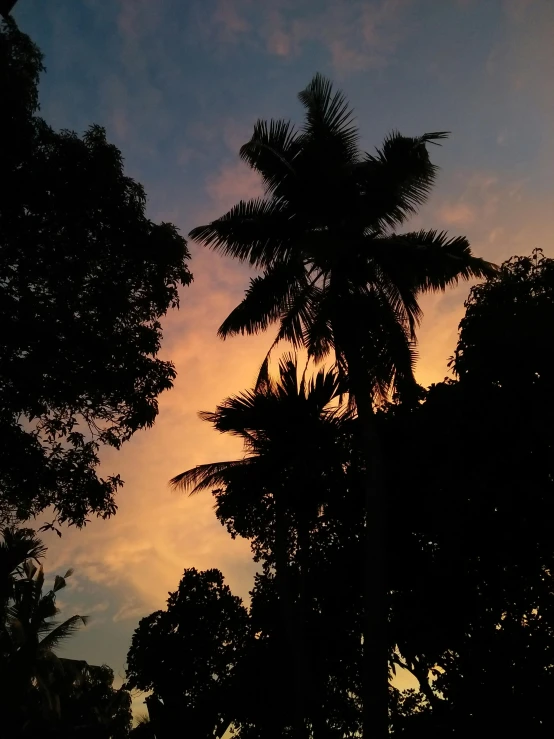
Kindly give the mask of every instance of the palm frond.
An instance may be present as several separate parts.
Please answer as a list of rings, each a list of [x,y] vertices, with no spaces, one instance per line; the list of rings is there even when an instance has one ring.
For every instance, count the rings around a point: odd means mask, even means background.
[[[314,298],[312,305],[312,314],[309,320],[304,327],[303,338],[304,345],[308,352],[308,356],[314,359],[316,363],[322,361],[328,356],[335,346],[335,342],[332,325],[332,321],[333,299],[328,287],[324,286]]]
[[[222,338],[238,334],[253,334],[266,330],[269,325],[277,320],[286,307],[291,298],[291,293],[298,290],[299,284],[305,283],[304,266],[300,263],[289,261],[283,261],[268,269],[260,276],[253,277],[242,301],[231,313],[218,329],[218,335]]]
[[[296,355],[292,353],[284,353],[279,360],[279,382],[275,388],[275,395],[279,398],[297,398],[301,395],[299,383],[297,359]]]
[[[339,358],[347,356],[346,347],[355,343],[360,353],[369,389],[375,398],[387,399],[396,387],[401,385],[405,388],[410,387],[415,383],[414,371],[417,354],[409,325],[402,314],[395,311],[380,291],[368,290],[352,296],[347,304],[342,307],[341,323],[342,327],[337,346],[337,354]],[[358,320],[354,326],[349,316],[358,315]],[[348,374],[347,366],[342,370]]]
[[[294,160],[299,150],[298,136],[290,121],[280,120],[273,120],[269,122],[258,120],[254,127],[252,139],[240,148],[240,157],[252,168],[261,174],[266,190],[266,195],[270,194],[278,196],[283,195],[287,188],[287,181],[296,177],[294,166]]]
[[[232,470],[243,467],[249,463],[247,459],[219,462],[200,465],[181,473],[170,480],[170,485],[175,488],[188,492],[192,495],[203,490],[210,489],[227,485],[229,480],[229,474]]]
[[[48,635],[44,637],[40,643],[41,650],[46,651],[50,651],[56,648],[61,642],[77,633],[82,625],[86,626],[89,620],[87,616],[74,615],[62,623],[56,626]]]
[[[393,131],[386,138],[381,148],[377,149],[375,155],[366,155],[366,159],[356,168],[355,175],[361,195],[365,202],[368,225],[381,230],[400,225],[409,217],[417,212],[418,208],[425,203],[435,182],[438,168],[431,163],[426,147],[426,143],[435,143],[447,137],[447,133],[443,132],[429,133],[419,137],[404,137],[397,131]]]
[[[59,611],[56,605],[56,599],[54,591],[51,591],[45,595],[38,598],[33,608],[31,622],[36,630],[45,620],[55,617]]]
[[[0,532],[2,537],[0,540],[0,576],[6,577],[13,572],[27,560],[33,560],[37,561],[43,558],[46,552],[47,548],[31,529],[23,528],[19,529],[12,526],[6,526]]]
[[[66,581],[65,577],[60,576],[56,574],[53,589],[54,592],[57,592],[62,589],[66,587]]]
[[[371,252],[391,281],[400,284],[406,284],[416,294],[423,291],[439,291],[456,284],[461,280],[479,279],[493,276],[498,269],[494,264],[473,256],[467,238],[462,236],[450,237],[445,231],[421,230],[400,235],[392,235],[387,238],[374,240],[370,248]]]
[[[188,236],[201,244],[226,255],[259,268],[269,268],[277,259],[281,259],[291,251],[295,228],[294,217],[285,201],[276,198],[268,199],[259,198],[246,201],[241,201],[218,219],[206,225],[194,228]]]
[[[306,111],[306,120],[303,130],[303,138],[302,143],[304,147],[312,143],[317,144],[320,150],[325,146],[327,156],[340,159],[344,162],[357,160],[358,154],[358,146],[359,134],[357,126],[353,123],[354,115],[343,93],[339,91],[334,92],[332,82],[319,73],[314,76],[309,84],[298,96]]]
[[[305,346],[305,334],[306,326],[312,324],[316,316],[314,308],[318,303],[322,288],[315,284],[316,280],[310,282],[306,280],[303,284],[299,282],[294,286],[294,290],[290,294],[288,303],[280,315],[280,326],[274,344],[284,340],[290,342],[295,349]]]

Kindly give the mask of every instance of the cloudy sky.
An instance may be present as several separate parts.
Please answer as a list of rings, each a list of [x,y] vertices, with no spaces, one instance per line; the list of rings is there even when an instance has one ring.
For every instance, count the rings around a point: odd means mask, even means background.
[[[551,222],[554,211],[554,2],[548,0],[40,0],[19,0],[14,17],[45,53],[47,72],[41,83],[42,115],[55,127],[83,131],[90,123],[100,123],[125,156],[127,173],[145,184],[151,219],[174,221],[184,233],[221,213],[236,201],[260,193],[257,178],[238,161],[238,150],[258,117],[301,117],[296,95],[318,70],[334,79],[347,93],[355,109],[365,149],[371,150],[393,127],[408,135],[439,130],[452,131],[450,141],[432,152],[442,171],[434,196],[413,223],[468,235],[477,254],[497,262],[539,246],[552,255]],[[214,517],[210,496],[185,498],[168,490],[168,478],[198,463],[233,457],[241,450],[197,419],[197,410],[210,410],[222,399],[251,385],[270,336],[220,342],[214,332],[240,298],[248,276],[243,268],[191,244],[194,285],[183,291],[181,308],[166,317],[163,356],[173,360],[179,373],[174,389],[162,397],[156,427],[138,434],[122,451],[103,456],[103,473],[120,473],[125,481],[115,519],[93,522],[84,531],[64,530],[62,539],[49,537],[48,570],[53,574],[73,565],[77,570],[62,600],[66,617],[77,612],[92,614],[91,624],[67,647],[65,655],[108,663],[122,676],[130,638],[139,618],[163,606],[168,591],[176,588],[184,567],[220,567],[235,593],[246,597],[254,574],[246,542],[232,542]],[[424,385],[444,379],[468,288],[463,286],[444,295],[428,297],[420,337],[419,379]]]

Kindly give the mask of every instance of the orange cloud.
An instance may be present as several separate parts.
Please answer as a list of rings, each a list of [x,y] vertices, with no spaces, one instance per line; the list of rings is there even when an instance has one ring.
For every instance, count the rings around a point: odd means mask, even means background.
[[[206,184],[206,190],[212,201],[216,216],[227,210],[238,201],[254,198],[263,194],[263,187],[260,180],[260,176],[240,160],[239,161],[223,165],[215,175],[209,178]]]
[[[452,204],[446,204],[440,209],[438,214],[441,221],[448,226],[452,225],[463,226],[467,225],[473,222],[475,218],[474,211],[465,203],[459,202]]]

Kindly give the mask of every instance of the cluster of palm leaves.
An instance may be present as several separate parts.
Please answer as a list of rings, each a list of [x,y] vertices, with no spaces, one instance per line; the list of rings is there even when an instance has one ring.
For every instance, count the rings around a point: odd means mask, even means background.
[[[66,587],[66,581],[73,573],[69,569],[63,576],[57,575],[51,589],[45,592],[45,574],[41,562],[47,549],[32,529],[7,527],[2,530],[0,545],[0,703],[2,710],[2,727],[12,737],[32,737],[39,734],[55,737],[88,735],[100,738],[111,734],[103,729],[109,714],[117,713],[120,695],[111,689],[114,674],[107,668],[94,668],[85,662],[60,658],[56,652],[61,643],[74,635],[87,621],[87,616],[75,615],[62,621],[57,620],[60,610],[56,603],[59,592]],[[90,708],[95,716],[92,726],[82,718],[87,691],[96,686],[108,695]],[[75,721],[69,722],[67,713],[75,713]],[[110,703],[106,717],[101,711]]]
[[[338,426],[356,417],[358,447],[365,474],[365,520],[363,736],[385,736],[388,731],[388,610],[385,563],[389,537],[386,508],[386,482],[375,412],[378,403],[394,394],[406,399],[415,396],[416,330],[422,315],[418,300],[422,293],[443,290],[461,280],[491,276],[496,267],[472,255],[468,240],[432,230],[397,233],[426,200],[438,174],[428,155],[428,144],[438,144],[448,135],[441,131],[408,138],[394,131],[375,154],[362,153],[353,113],[344,96],[319,74],[298,97],[305,110],[305,124],[298,130],[288,121],[257,121],[251,140],[240,149],[241,158],[263,178],[265,196],[238,204],[214,222],[194,229],[190,235],[202,244],[258,269],[241,302],[222,324],[218,335],[255,334],[277,323],[278,331],[261,368],[256,389],[225,401],[214,414],[203,414],[220,431],[236,434],[244,440],[246,456],[240,460],[200,466],[175,477],[172,483],[192,491],[222,488],[218,503],[221,516],[237,497],[248,514],[243,522],[233,522],[237,531],[248,537],[248,522],[254,521],[258,532],[274,520],[273,544],[283,623],[289,625],[291,651],[302,652],[293,636],[291,606],[287,606],[286,517],[291,515],[301,551],[302,534],[318,514],[333,482],[320,460],[329,458],[324,446],[336,444]],[[308,360],[317,363],[331,358],[334,368],[310,381],[298,379],[295,361],[287,356],[280,362],[280,381],[276,384],[269,379],[269,355],[281,341],[307,352]],[[306,477],[302,501],[291,501],[291,478],[300,474]],[[345,392],[349,401],[344,412],[338,398]]]

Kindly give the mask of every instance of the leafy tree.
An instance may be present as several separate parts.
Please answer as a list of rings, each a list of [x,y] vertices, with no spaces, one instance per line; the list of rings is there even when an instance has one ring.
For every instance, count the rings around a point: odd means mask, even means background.
[[[445,133],[430,133],[414,138],[391,134],[374,156],[359,150],[359,133],[346,99],[318,74],[299,96],[306,113],[305,123],[299,132],[287,121],[257,121],[251,141],[241,147],[241,156],[263,179],[266,197],[239,203],[215,222],[194,229],[190,235],[205,245],[262,270],[262,274],[252,280],[243,300],[218,329],[222,337],[265,330],[272,322],[280,323],[276,341],[285,340],[307,348],[309,355],[318,361],[334,351],[339,366],[346,375],[361,423],[366,470],[366,596],[364,638],[365,666],[364,735],[384,736],[387,732],[388,661],[385,562],[388,550],[386,504],[382,463],[372,403],[396,387],[407,393],[413,385],[415,330],[421,315],[417,297],[426,290],[443,290],[459,280],[491,274],[493,266],[472,256],[467,239],[433,231],[420,231],[399,235],[392,230],[403,225],[428,196],[436,177],[436,168],[430,161],[425,145],[445,139]]]
[[[551,535],[554,516],[553,436],[550,422],[554,400],[554,377],[549,360],[554,312],[554,261],[536,251],[529,257],[516,257],[503,264],[497,275],[472,289],[460,327],[460,337],[452,363],[458,379],[432,387],[417,408],[391,410],[386,421],[387,433],[394,437],[396,453],[403,449],[403,464],[394,466],[393,489],[397,497],[395,524],[398,545],[393,554],[395,572],[392,629],[403,662],[415,674],[432,707],[432,725],[441,735],[480,732],[549,736],[554,728],[547,696],[553,689],[552,653],[554,548]],[[413,469],[422,470],[419,483],[414,482]]]
[[[55,720],[59,715],[60,699],[56,687],[64,668],[54,653],[60,642],[72,636],[86,620],[85,616],[75,615],[60,623],[54,619],[59,612],[56,602],[57,593],[65,586],[67,577],[73,573],[70,569],[64,577],[56,576],[53,588],[43,595],[44,573],[42,565],[35,564],[32,559],[25,559],[10,576],[11,586],[4,615],[2,650],[0,655],[2,680],[0,693],[3,706],[3,718],[16,734],[32,719],[34,711],[39,711],[45,721]],[[4,533],[4,548],[13,552],[26,541],[32,545],[28,552],[34,559],[42,556],[44,549],[34,544],[33,540],[25,535],[18,537],[9,531]]]
[[[229,699],[237,665],[244,651],[248,637],[248,615],[240,599],[232,594],[219,570],[198,571],[192,568],[185,571],[177,591],[169,594],[166,611],[158,611],[141,620],[134,634],[128,655],[127,684],[129,688],[152,692],[147,701],[150,719],[157,737],[172,737],[178,729],[195,736],[222,736],[232,720],[234,707]]]
[[[253,549],[275,572],[282,632],[279,637],[283,647],[280,651],[283,675],[293,673],[293,701],[285,694],[282,699],[295,705],[296,715],[290,718],[300,732],[307,718],[313,725],[322,720],[321,704],[314,693],[315,679],[312,668],[316,647],[308,648],[310,640],[307,621],[311,607],[310,600],[309,553],[312,533],[325,505],[333,494],[333,485],[342,475],[346,456],[341,457],[342,431],[349,418],[348,410],[338,403],[341,390],[338,373],[321,371],[311,381],[299,376],[296,359],[286,354],[279,364],[279,382],[272,381],[267,374],[255,389],[227,399],[212,413],[200,413],[202,418],[212,423],[217,430],[237,436],[243,440],[246,456],[239,460],[200,465],[177,476],[172,481],[173,485],[195,492],[216,487],[217,515],[233,535],[240,535],[253,540]],[[295,557],[298,565],[298,580],[294,583],[290,564]]]
[[[44,594],[44,572],[41,562],[47,549],[31,529],[3,529],[0,544],[1,631],[0,636],[0,704],[3,728],[13,737],[34,737],[38,735],[60,739],[79,737],[94,739],[122,739],[128,735],[131,723],[130,696],[126,691],[113,689],[113,673],[108,666],[94,667],[83,661],[60,658],[55,654],[59,644],[75,633],[86,617],[74,616],[60,623],[56,620],[59,610],[56,604],[57,595],[65,586],[71,570],[62,577],[56,576],[52,590]]]
[[[4,623],[9,602],[14,599],[17,585],[23,573],[23,567],[28,560],[39,562],[44,556],[46,548],[42,542],[37,536],[34,530],[25,528],[18,529],[13,527],[5,527],[0,532],[1,536],[0,543],[0,616],[3,625]]]
[[[56,737],[62,738],[79,737],[86,739],[124,739],[129,736],[132,723],[131,700],[130,694],[123,688],[117,690],[113,688],[114,674],[112,669],[106,665],[93,666],[83,661],[61,659],[63,672],[60,690],[61,697],[60,716],[61,720],[56,728]]]
[[[12,512],[21,521],[53,505],[57,520],[83,525],[91,512],[105,517],[115,512],[114,494],[122,482],[117,474],[103,479],[96,474],[101,446],[120,447],[136,430],[152,425],[158,412],[157,398],[162,391],[170,388],[176,373],[172,364],[157,358],[162,336],[160,318],[178,303],[178,286],[190,283],[187,244],[171,223],[155,224],[145,216],[146,196],[142,186],[124,174],[122,154],[107,141],[103,128],[91,126],[82,138],[69,131],[56,132],[38,116],[38,78],[43,69],[41,51],[10,21],[3,22],[0,31],[0,94],[5,112],[0,121],[0,163],[7,188],[0,203],[0,318],[4,326],[0,349],[0,516]]]

